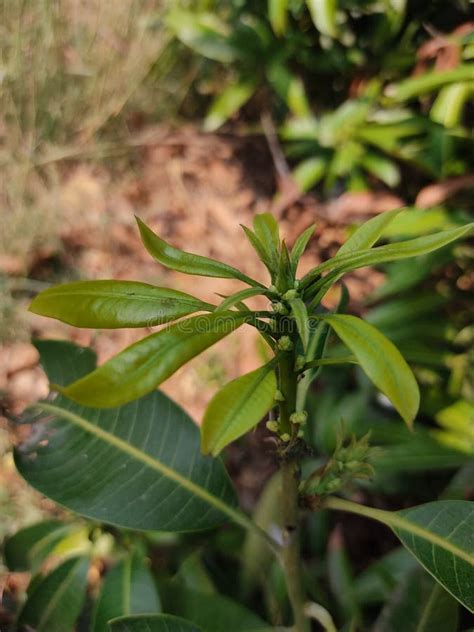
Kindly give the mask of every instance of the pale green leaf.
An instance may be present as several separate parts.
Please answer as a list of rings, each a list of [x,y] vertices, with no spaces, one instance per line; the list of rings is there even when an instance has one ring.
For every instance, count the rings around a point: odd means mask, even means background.
[[[386,92],[388,96],[399,102],[408,100],[422,96],[425,94],[432,92],[452,83],[467,81],[472,81],[473,77],[473,66],[469,64],[462,64],[451,70],[441,71],[434,71],[406,79],[397,84],[392,84],[387,87]]]
[[[288,4],[289,0],[268,0],[268,18],[276,35],[280,36],[284,34],[286,30],[288,21]]]
[[[255,90],[255,82],[242,82],[244,83],[232,84],[224,88],[222,92],[216,97],[207,113],[204,123],[204,130],[208,132],[212,132],[216,130],[235,114],[250,98]]]
[[[226,385],[213,397],[205,413],[201,429],[201,443],[203,452],[216,455],[227,445],[244,434],[255,426],[272,407],[277,386],[273,365],[270,363],[256,370],[237,378]]]
[[[298,264],[301,257],[305,251],[308,244],[315,231],[315,225],[311,225],[300,234],[296,240],[290,254],[290,259],[293,272],[295,275]]]
[[[180,291],[157,287],[145,283],[130,281],[101,280],[97,281],[81,281],[49,288],[36,296],[29,308],[31,312],[54,318],[78,327],[98,328],[148,327],[165,323],[197,311],[213,309],[211,305]]]
[[[304,302],[300,298],[296,298],[289,301],[292,317],[293,317],[297,327],[299,335],[303,344],[303,349],[306,354],[309,343],[310,326],[307,308]]]
[[[306,0],[313,22],[318,30],[324,35],[334,38],[337,36],[337,24],[336,20],[337,4],[337,0]]]
[[[338,251],[337,255],[345,254],[362,250],[370,249],[384,232],[386,228],[394,219],[401,209],[396,209],[381,213],[362,224],[345,242]]]
[[[327,162],[324,158],[318,157],[313,157],[302,161],[293,169],[291,176],[294,181],[302,192],[306,192],[313,188],[317,184],[321,181],[325,174],[328,166]]]
[[[361,367],[374,384],[388,397],[407,424],[411,425],[418,411],[420,396],[418,386],[411,370],[397,348],[382,334],[374,327],[359,318],[349,315],[332,314],[319,317],[331,326],[339,337],[352,351]]]

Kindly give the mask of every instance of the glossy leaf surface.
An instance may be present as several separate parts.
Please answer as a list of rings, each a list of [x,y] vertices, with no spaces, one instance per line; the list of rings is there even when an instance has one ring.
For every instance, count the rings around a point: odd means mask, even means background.
[[[373,218],[362,224],[345,242],[340,248],[337,254],[339,255],[371,248],[383,233],[386,228],[394,219],[401,209],[395,209],[395,210],[384,212],[377,215]]]
[[[135,343],[86,376],[66,387],[57,388],[67,397],[84,405],[101,408],[118,406],[131,401],[152,391],[184,364],[243,324],[247,316],[232,312],[219,312],[183,320],[143,339]]]
[[[256,370],[237,378],[226,385],[213,397],[205,413],[201,429],[201,446],[204,453],[218,454],[224,447],[250,430],[257,424],[272,407],[277,386],[273,365],[268,364]]]
[[[96,601],[91,629],[91,632],[109,632],[108,622],[113,619],[124,616],[145,613],[161,613],[161,605],[155,585],[154,579],[146,565],[139,555],[134,554],[121,561],[106,574],[98,600]]]
[[[139,616],[124,617],[115,619],[110,622],[109,627],[110,632],[205,632],[194,624],[181,618],[170,615],[137,615]]]
[[[206,459],[200,455],[198,428],[184,411],[162,393],[157,392],[121,408],[106,411],[80,407],[60,395],[51,403],[39,403],[36,408],[50,419],[34,436],[16,450],[15,459],[18,470],[31,485],[50,498],[73,511],[93,519],[134,529],[188,531],[210,528],[223,522],[227,511],[233,511],[236,499],[231,483],[220,460]],[[63,349],[56,364],[69,365]]]
[[[305,303],[301,299],[297,298],[289,301],[292,316],[296,324],[303,346],[305,354],[309,345],[310,325],[308,319],[308,312]]]
[[[137,221],[139,227],[143,244],[151,255],[164,266],[188,274],[224,278],[233,278],[246,281],[249,279],[239,271],[231,266],[209,258],[194,254],[182,251],[173,247],[159,237],[138,218]]]
[[[293,271],[295,274],[297,267],[298,263],[308,244],[315,231],[315,225],[311,225],[300,234],[297,239],[296,239],[290,254],[290,258]]]
[[[160,288],[144,283],[129,281],[101,280],[97,281],[81,281],[53,287],[41,292],[33,301],[29,308],[33,313],[54,318],[77,327],[94,328],[150,327],[168,322],[197,311],[212,309],[211,306],[185,293],[167,288]]]
[[[29,626],[37,632],[61,632],[74,629],[74,625],[80,613],[86,596],[87,576],[89,560],[83,557],[69,559],[50,573],[36,582],[19,616],[19,626]]]
[[[418,386],[411,370],[398,350],[387,338],[371,325],[352,315],[331,314],[320,318],[331,326],[339,337],[351,350],[364,371],[371,380],[390,400],[408,425],[412,424],[418,410],[420,397]]]

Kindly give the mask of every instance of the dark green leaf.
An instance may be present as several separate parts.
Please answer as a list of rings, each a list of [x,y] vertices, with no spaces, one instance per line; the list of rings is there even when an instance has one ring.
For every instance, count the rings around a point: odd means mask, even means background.
[[[119,406],[152,391],[184,364],[243,324],[249,315],[233,312],[217,312],[183,320],[143,339],[135,343],[86,376],[65,387],[56,388],[69,398],[84,405],[102,408]]]
[[[118,564],[107,573],[98,599],[95,606],[91,629],[91,632],[109,632],[108,622],[119,617],[145,613],[159,613],[162,609],[153,578],[148,568],[138,554],[132,554]]]
[[[74,629],[74,625],[79,615],[85,600],[89,562],[88,558],[81,557],[68,560],[47,575],[36,582],[19,616],[19,626],[29,626],[37,632],[63,632]]]
[[[250,430],[261,420],[274,404],[274,398],[277,386],[273,364],[271,363],[256,370],[237,378],[226,385],[213,397],[205,413],[201,428],[201,444],[203,452],[217,455],[224,447]]]
[[[456,632],[458,628],[458,602],[437,583],[423,569],[417,568],[408,577],[404,577],[396,590],[392,592],[391,596],[374,626],[373,632],[442,632]]]
[[[63,538],[70,528],[70,526],[54,520],[49,520],[34,524],[20,530],[4,542],[3,555],[6,563],[10,571],[17,572],[36,570],[47,557],[54,548],[59,540]]]
[[[111,632],[205,632],[192,623],[177,617],[169,615],[140,615],[136,616],[119,618],[112,620],[109,624],[109,628]]]
[[[42,292],[35,298],[29,308],[31,312],[54,318],[78,327],[98,328],[150,327],[168,322],[197,311],[213,309],[211,305],[180,291],[157,287],[144,283],[129,281],[100,280],[98,281],[82,281],[53,287]]]
[[[319,317],[329,324],[341,339],[355,355],[363,370],[373,382],[390,400],[407,424],[411,425],[416,415],[419,405],[419,389],[411,370],[398,350],[387,338],[371,325],[354,316],[335,314]]]
[[[73,343],[61,340],[34,340],[33,343],[40,355],[40,362],[48,377],[50,382],[61,385],[65,385],[75,380],[80,378],[94,370],[96,366],[97,358],[95,352],[90,348],[78,346]]]
[[[251,632],[268,628],[268,624],[241,605],[224,596],[216,594],[210,595],[203,592],[191,590],[177,583],[173,582],[162,586],[162,594],[164,610],[193,622],[201,628],[203,632]]]
[[[189,253],[182,251],[171,246],[159,237],[138,218],[136,219],[140,230],[142,241],[149,253],[164,266],[187,274],[223,278],[233,278],[238,279],[253,285],[259,285],[231,266],[202,256]]]
[[[417,563],[414,558],[404,547],[400,546],[377,560],[372,564],[357,577],[355,581],[355,591],[357,600],[363,604],[372,604],[386,601],[392,593],[395,587],[408,572],[417,567]]]
[[[392,528],[404,545],[439,583],[469,610],[474,613],[474,541],[472,536],[474,532],[474,502],[451,500],[433,502],[396,512],[380,510],[333,497],[324,502],[327,508],[349,511],[381,522]]]

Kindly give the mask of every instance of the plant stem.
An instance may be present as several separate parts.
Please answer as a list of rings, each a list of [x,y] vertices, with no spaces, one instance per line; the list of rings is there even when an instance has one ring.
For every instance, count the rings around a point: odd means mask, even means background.
[[[305,595],[302,582],[299,531],[298,508],[298,462],[291,457],[284,457],[281,468],[282,478],[282,507],[283,529],[283,546],[281,558],[294,619],[294,632],[308,632],[310,628],[308,619],[305,613]],[[294,439],[298,428],[293,428],[290,419],[291,413],[295,411],[296,405],[297,378],[294,368],[295,358],[293,353],[285,353],[281,359],[279,366],[279,386],[285,400],[280,403],[280,432],[289,434]]]

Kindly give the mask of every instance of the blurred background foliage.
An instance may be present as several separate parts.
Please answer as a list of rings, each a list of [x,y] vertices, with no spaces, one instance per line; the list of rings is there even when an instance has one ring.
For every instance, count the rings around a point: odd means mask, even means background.
[[[391,242],[472,221],[474,177],[473,108],[474,76],[474,25],[470,0],[120,0],[0,0],[0,170],[1,229],[0,234],[0,342],[9,343],[23,337],[18,297],[31,296],[42,284],[28,268],[33,253],[57,244],[62,223],[57,200],[67,171],[78,164],[134,169],[141,140],[135,133],[146,125],[193,126],[205,132],[227,136],[262,137],[270,148],[268,169],[276,180],[272,210],[280,217],[290,205],[309,195],[324,209],[348,194],[389,194],[407,206],[384,237]],[[358,490],[387,505],[442,498],[473,497],[472,457],[474,453],[473,244],[467,241],[415,260],[383,266],[384,280],[371,294],[352,304],[399,346],[415,370],[423,395],[416,433],[410,433],[357,369],[324,368],[320,390],[311,394],[307,437],[322,463],[334,452],[341,432],[362,437],[372,428],[371,443],[380,447],[373,464],[377,473],[373,481],[357,481]],[[224,594],[244,602],[257,584],[264,597],[259,610],[277,623],[286,607],[281,573],[250,538],[244,544],[244,568],[241,585],[232,585],[217,567],[223,557],[234,572],[242,543],[234,529],[207,538],[182,536],[111,534],[97,526],[53,522],[43,532],[26,534],[28,543],[49,539],[59,560],[92,547],[95,573],[90,576],[95,592],[103,569],[132,551],[152,550],[154,568],[172,567],[191,595],[196,586],[212,594],[218,584]],[[368,560],[358,558],[357,547],[367,554],[367,538],[356,519],[342,535],[331,530],[325,514],[316,514],[305,525],[308,588],[318,602],[341,613],[341,622],[348,631],[366,607],[372,615],[412,567],[402,551],[381,543],[369,556],[384,555],[367,568]],[[0,497],[6,515],[2,533],[38,518],[37,501],[31,500],[31,513],[12,509],[7,488]],[[262,525],[273,519],[275,483],[271,481],[254,512]],[[39,558],[19,561],[11,548],[10,570],[37,569],[46,557],[41,546]],[[329,540],[330,587],[321,584],[324,568],[312,562]],[[4,459],[1,483],[8,486],[12,470],[8,454]],[[2,433],[2,447],[7,453],[10,440]],[[347,218],[349,233],[358,213]],[[16,495],[24,505],[24,491]],[[340,543],[347,540],[350,554]]]

